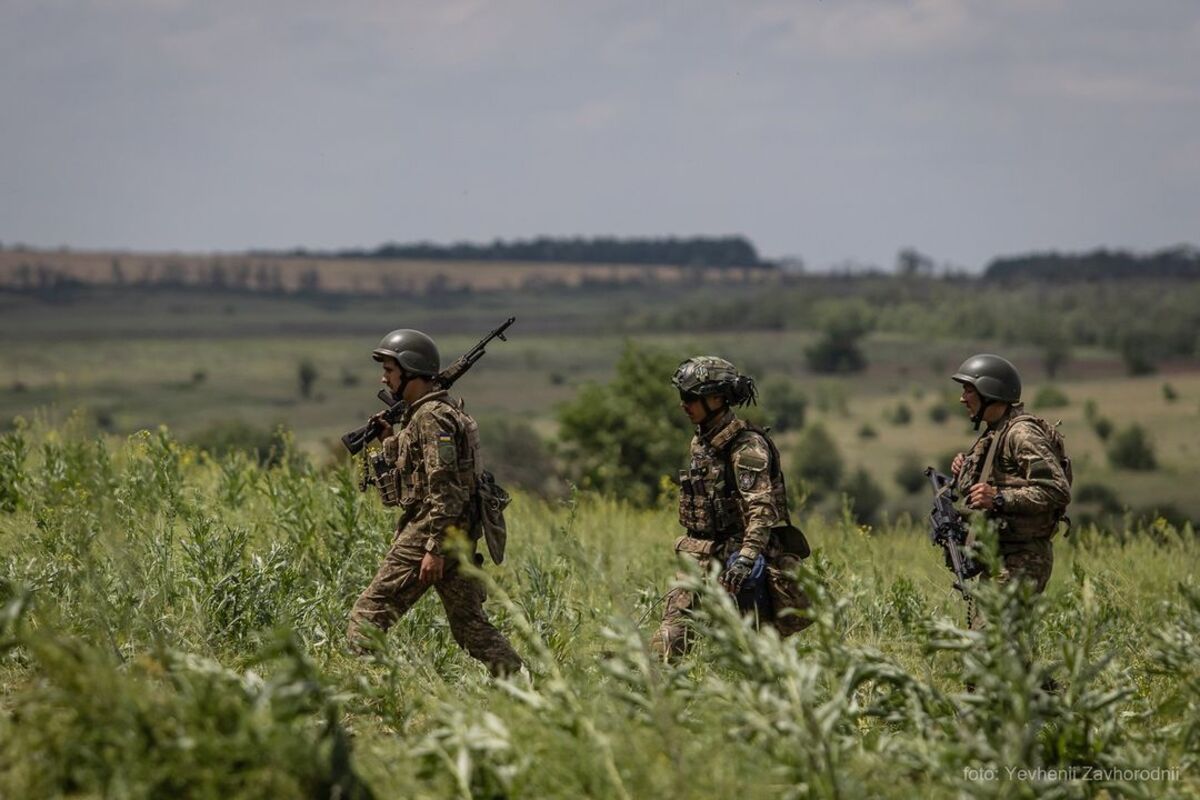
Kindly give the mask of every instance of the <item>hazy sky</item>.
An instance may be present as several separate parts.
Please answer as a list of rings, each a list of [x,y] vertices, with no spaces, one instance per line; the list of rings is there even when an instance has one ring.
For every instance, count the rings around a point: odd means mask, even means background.
[[[798,254],[816,268],[847,260],[890,265],[898,248],[914,245],[938,259],[976,268],[999,253],[1118,246],[1151,249],[1200,239],[1200,0],[792,0],[788,2],[571,2],[567,0],[431,0],[419,3],[354,0],[0,0],[0,242],[53,246],[199,250],[287,247],[373,246],[387,240],[483,240],[551,235],[747,234],[767,256]]]

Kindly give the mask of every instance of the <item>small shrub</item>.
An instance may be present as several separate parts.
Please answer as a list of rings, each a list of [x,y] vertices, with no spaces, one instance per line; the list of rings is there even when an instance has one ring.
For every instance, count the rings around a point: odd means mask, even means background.
[[[1107,441],[1111,435],[1114,427],[1112,421],[1106,417],[1096,417],[1091,421],[1092,429],[1102,441]]]
[[[824,310],[821,326],[823,335],[817,342],[804,350],[809,369],[817,373],[827,374],[861,372],[868,364],[860,346],[860,341],[874,326],[873,314],[869,306],[860,301],[851,301],[841,304],[832,304]]]
[[[299,391],[303,398],[308,399],[312,396],[312,391],[316,381],[319,377],[319,373],[314,363],[308,359],[304,359],[299,364],[297,368],[297,375]]]
[[[874,524],[877,520],[878,514],[883,505],[885,498],[883,490],[865,469],[860,467],[851,475],[841,489],[847,495],[851,502],[855,519],[861,524]]]
[[[912,495],[917,493],[928,484],[924,472],[924,465],[919,455],[911,451],[904,454],[893,476],[896,483],[907,495]]]
[[[872,439],[877,438],[878,434],[876,430],[868,423],[864,423],[858,430],[857,435],[862,439]]]
[[[360,381],[360,377],[346,367],[342,367],[339,382],[344,387],[353,387],[359,385]]]
[[[206,370],[202,369],[198,369],[193,372],[191,378],[191,382],[194,386],[198,386],[206,382],[208,376]]]
[[[792,461],[797,464],[796,471],[799,476],[810,489],[814,497],[827,490],[831,490],[838,486],[844,470],[842,458],[834,441],[822,424],[816,424],[806,429],[798,444]]]
[[[1114,435],[1108,446],[1107,453],[1110,462],[1115,468],[1139,471],[1153,471],[1158,467],[1153,445],[1147,433],[1140,425],[1134,424]]]
[[[492,470],[500,484],[517,486],[542,494],[554,494],[562,485],[556,471],[554,461],[545,445],[527,420],[508,417],[491,417],[479,421],[484,468]]]
[[[116,428],[113,410],[109,408],[102,408],[94,410],[95,420],[97,428],[107,433],[113,433]]]
[[[908,405],[904,403],[899,403],[891,413],[889,417],[892,424],[899,426],[905,426],[911,423],[912,419],[912,412]]]
[[[1151,339],[1148,335],[1137,332],[1129,332],[1124,335],[1119,343],[1119,349],[1129,375],[1135,376],[1152,374],[1156,369],[1154,348]]]
[[[1046,385],[1041,388],[1035,396],[1032,405],[1036,409],[1042,409],[1059,408],[1068,406],[1070,401],[1067,395],[1060,389],[1053,385]]]
[[[1123,508],[1114,489],[1107,485],[1099,483],[1086,483],[1075,489],[1072,494],[1072,498],[1075,503],[1086,504],[1096,504],[1104,513],[1119,513]]]
[[[774,431],[780,433],[803,428],[806,420],[808,398],[796,390],[793,382],[782,380],[771,382],[764,387],[763,396],[767,416]]]
[[[1178,398],[1178,393],[1170,383],[1164,383],[1162,386],[1162,393],[1165,401],[1169,403],[1175,402]]]
[[[946,405],[942,403],[937,403],[929,408],[928,415],[931,422],[938,425],[944,424],[950,416],[950,411]]]
[[[262,466],[279,464],[287,447],[287,430],[282,424],[273,428],[254,426],[240,420],[227,420],[214,423],[189,439],[188,444],[217,458],[225,458],[235,453],[242,453],[253,458]]]

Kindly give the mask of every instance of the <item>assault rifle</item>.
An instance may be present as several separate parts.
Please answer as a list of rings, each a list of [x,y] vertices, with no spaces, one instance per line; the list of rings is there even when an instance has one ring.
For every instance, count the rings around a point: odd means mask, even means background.
[[[930,535],[931,543],[943,549],[947,566],[954,574],[956,581],[954,586],[966,600],[970,599],[966,581],[982,572],[983,567],[964,551],[968,534],[967,525],[954,504],[957,497],[953,490],[952,478],[928,466],[923,473],[930,478],[934,491],[934,503],[930,514],[931,530]]]
[[[393,425],[401,419],[406,407],[405,400],[395,398],[387,389],[381,389],[376,396],[388,406],[382,413],[371,418],[365,425],[350,432],[341,437],[342,443],[352,455],[356,455],[369,443],[378,437],[384,428],[384,424]],[[511,317],[484,337],[473,347],[433,378],[433,383],[440,389],[448,389],[484,355],[486,346],[494,339],[498,338],[502,341],[508,341],[504,333],[515,321],[516,317]]]

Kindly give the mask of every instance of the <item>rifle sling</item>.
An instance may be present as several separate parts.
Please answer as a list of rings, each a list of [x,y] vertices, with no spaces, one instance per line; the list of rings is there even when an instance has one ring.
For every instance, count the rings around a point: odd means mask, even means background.
[[[1002,437],[1002,429],[998,427],[992,433],[992,438],[989,444],[982,469],[978,478],[977,483],[988,483],[992,475],[995,460]],[[976,545],[975,526],[970,526],[965,544],[969,549]],[[1007,428],[1007,424],[1002,427]]]

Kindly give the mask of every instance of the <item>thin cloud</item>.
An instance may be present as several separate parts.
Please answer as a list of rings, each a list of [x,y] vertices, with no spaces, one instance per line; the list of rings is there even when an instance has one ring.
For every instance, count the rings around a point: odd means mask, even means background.
[[[964,0],[916,0],[912,2],[896,2],[892,0],[846,0],[842,2],[814,3],[771,3],[755,6],[748,11],[747,30],[750,35],[765,35],[771,40],[775,54],[854,60],[877,60],[883,58],[903,57],[951,49],[961,50],[976,38],[970,7]]]

